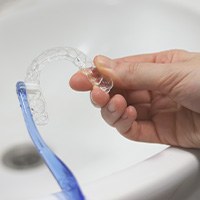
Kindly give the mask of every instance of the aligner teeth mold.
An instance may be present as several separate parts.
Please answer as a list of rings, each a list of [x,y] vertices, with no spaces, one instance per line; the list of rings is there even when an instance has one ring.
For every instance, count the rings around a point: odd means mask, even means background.
[[[90,59],[83,53],[79,50],[74,48],[68,47],[58,47],[47,50],[37,57],[33,61],[28,69],[25,79],[25,82],[27,90],[28,99],[30,107],[34,120],[37,125],[44,125],[48,123],[48,115],[46,109],[46,105],[45,100],[42,94],[40,84],[40,73],[45,65],[53,61],[62,60],[66,60],[71,61],[74,65],[78,67],[80,71],[86,75],[88,79],[92,84],[97,86],[107,93],[112,89],[113,85],[112,80],[109,80],[102,77],[97,70]]]

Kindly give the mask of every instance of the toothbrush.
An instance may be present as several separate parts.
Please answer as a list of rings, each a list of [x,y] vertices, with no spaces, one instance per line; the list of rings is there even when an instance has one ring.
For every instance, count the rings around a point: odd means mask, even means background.
[[[66,197],[66,200],[85,200],[85,198],[80,188],[76,179],[72,173],[69,169],[63,162],[63,161],[59,159],[47,145],[42,138],[38,130],[32,117],[32,115],[28,101],[27,96],[26,87],[24,82],[18,82],[16,86],[16,89],[18,97],[27,129],[34,144],[38,152],[41,156],[49,169],[55,178]]]

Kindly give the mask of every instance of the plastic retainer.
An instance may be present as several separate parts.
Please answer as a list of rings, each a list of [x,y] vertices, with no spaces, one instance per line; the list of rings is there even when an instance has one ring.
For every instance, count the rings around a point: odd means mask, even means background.
[[[27,90],[28,99],[30,107],[34,120],[37,125],[44,125],[48,123],[48,115],[46,109],[46,103],[41,91],[40,80],[40,74],[44,66],[48,63],[59,60],[66,60],[71,61],[74,65],[78,67],[78,69],[88,77],[88,79],[92,84],[97,86],[104,91],[108,93],[112,89],[113,85],[112,80],[106,79],[98,72],[93,63],[92,60],[87,57],[84,53],[77,49],[69,47],[58,47],[47,50],[34,59],[29,67],[25,78],[25,82]]]

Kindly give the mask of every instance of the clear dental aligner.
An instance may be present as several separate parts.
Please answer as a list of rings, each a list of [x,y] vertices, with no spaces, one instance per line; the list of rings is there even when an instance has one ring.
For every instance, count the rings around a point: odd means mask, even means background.
[[[43,125],[47,124],[48,120],[48,115],[46,110],[45,101],[41,91],[40,80],[40,73],[45,65],[50,62],[58,60],[66,60],[71,61],[74,65],[78,67],[80,71],[86,75],[88,79],[92,84],[97,86],[107,93],[112,89],[113,85],[112,80],[105,79],[99,74],[94,65],[92,61],[82,52],[76,49],[69,47],[58,47],[47,50],[37,57],[33,61],[28,69],[25,81],[29,103],[34,120],[37,125]]]

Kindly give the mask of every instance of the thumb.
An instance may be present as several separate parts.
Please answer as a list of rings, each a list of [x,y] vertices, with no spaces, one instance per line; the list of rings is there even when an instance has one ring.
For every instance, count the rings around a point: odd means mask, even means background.
[[[178,83],[182,76],[181,73],[183,67],[180,68],[180,63],[157,64],[155,63],[144,63],[122,62],[118,62],[107,57],[103,56],[95,56],[94,63],[100,73],[105,76],[110,77],[113,81],[115,86],[121,88],[125,89],[140,90],[158,90],[163,93],[168,93]]]

